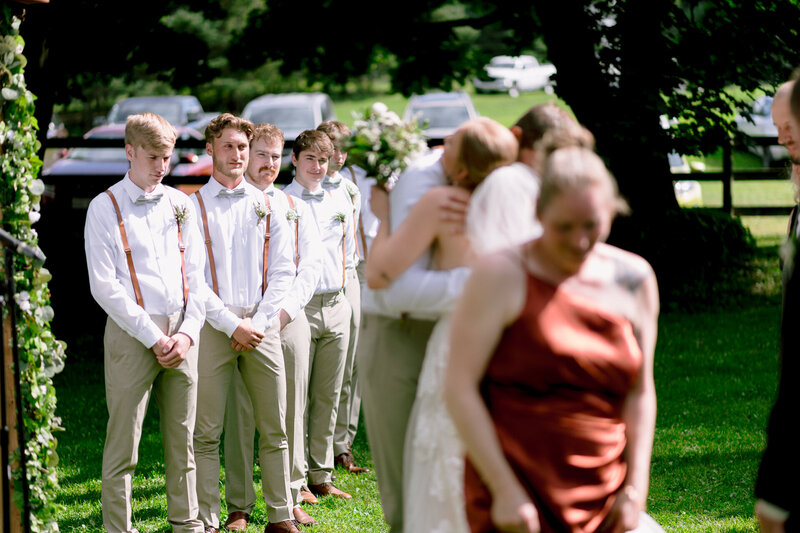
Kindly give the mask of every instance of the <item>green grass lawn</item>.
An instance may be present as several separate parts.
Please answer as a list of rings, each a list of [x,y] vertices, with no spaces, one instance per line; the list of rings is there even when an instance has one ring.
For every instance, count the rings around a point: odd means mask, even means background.
[[[765,422],[776,386],[779,303],[774,296],[755,299],[751,308],[687,315],[672,313],[661,315],[655,372],[659,406],[653,460],[649,506],[652,515],[669,531],[691,532],[732,531],[757,531],[756,523],[752,516],[754,477],[764,441]],[[66,509],[59,523],[64,531],[102,531],[100,500],[100,471],[106,417],[102,376],[102,355],[99,350],[69,361],[64,372],[56,378],[59,397],[58,413],[66,430],[59,438],[61,488],[57,499]],[[313,530],[323,532],[387,532],[382,519],[374,471],[359,477],[337,470],[338,485],[355,496],[351,502],[329,499],[306,510],[321,523]],[[134,481],[134,524],[142,531],[167,532],[162,453],[155,409],[150,409],[140,449],[140,466]],[[359,464],[373,466],[362,426],[354,450]],[[258,503],[249,532],[261,531],[266,519],[262,502]]]
[[[480,115],[490,117],[504,125],[511,127],[532,105],[553,101],[568,109],[565,103],[556,96],[547,94],[541,90],[536,92],[522,93],[516,98],[503,94],[470,94],[473,104]],[[334,103],[335,111],[338,119],[352,127],[354,121],[353,112],[361,113],[374,103],[379,101],[385,104],[392,110],[402,116],[408,99],[398,94],[382,94],[371,96],[364,96],[336,99]]]

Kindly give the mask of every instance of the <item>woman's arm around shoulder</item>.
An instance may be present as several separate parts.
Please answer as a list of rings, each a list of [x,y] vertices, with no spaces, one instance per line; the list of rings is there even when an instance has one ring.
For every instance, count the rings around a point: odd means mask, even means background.
[[[370,288],[379,289],[386,288],[415,262],[434,242],[440,231],[441,219],[439,210],[443,198],[449,197],[455,187],[443,186],[433,188],[424,193],[395,231],[391,232],[388,210],[379,206],[376,202],[387,203],[388,199],[382,199],[380,195],[386,195],[385,191],[373,187],[371,203],[375,206],[374,212],[381,220],[381,224],[369,250],[366,269],[367,281]]]

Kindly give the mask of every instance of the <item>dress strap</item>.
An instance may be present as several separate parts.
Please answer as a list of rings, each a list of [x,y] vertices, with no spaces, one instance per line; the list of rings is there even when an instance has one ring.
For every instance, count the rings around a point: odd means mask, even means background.
[[[130,247],[128,241],[121,212],[114,194],[108,189],[104,191],[110,198],[114,207],[117,219],[124,251],[125,253],[135,297],[138,305],[144,309],[143,299],[132,259],[132,252]]]
[[[217,277],[211,239],[205,206],[200,192],[199,190],[194,192],[197,197],[203,223],[205,242],[210,269],[212,280],[212,287],[215,294],[219,295],[219,293]]]

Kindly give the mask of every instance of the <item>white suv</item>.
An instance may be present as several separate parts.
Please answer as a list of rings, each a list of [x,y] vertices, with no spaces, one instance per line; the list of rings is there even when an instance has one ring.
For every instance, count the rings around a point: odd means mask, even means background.
[[[497,56],[491,59],[490,63],[484,67],[484,73],[477,77],[473,78],[473,84],[477,93],[492,92],[507,92],[514,97],[523,91],[534,91],[543,89],[552,93],[551,76],[556,73],[556,68],[551,64],[540,64],[535,57],[528,55],[518,56]]]

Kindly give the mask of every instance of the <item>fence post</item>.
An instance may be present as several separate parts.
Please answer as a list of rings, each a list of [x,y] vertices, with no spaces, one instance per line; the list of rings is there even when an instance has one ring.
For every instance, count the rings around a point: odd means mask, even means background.
[[[733,155],[731,139],[726,139],[722,146],[722,167],[723,205],[722,210],[733,216],[732,185],[733,181],[732,160]]]

